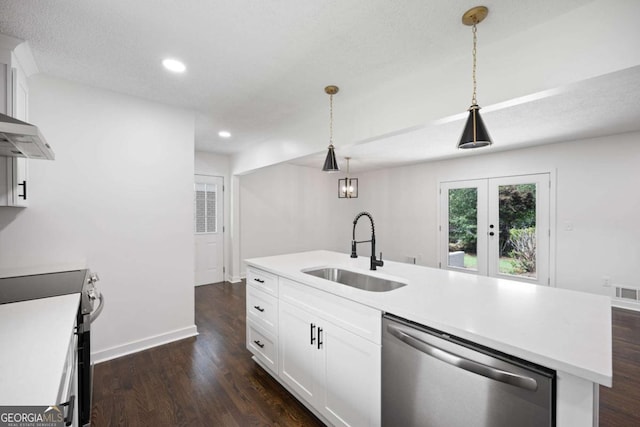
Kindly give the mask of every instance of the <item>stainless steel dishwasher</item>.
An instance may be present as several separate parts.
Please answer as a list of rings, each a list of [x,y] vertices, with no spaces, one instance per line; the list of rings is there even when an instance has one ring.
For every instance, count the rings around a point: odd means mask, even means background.
[[[383,320],[382,361],[382,426],[472,427],[476,426],[499,427],[555,426],[555,371],[512,357],[430,328],[387,314]]]

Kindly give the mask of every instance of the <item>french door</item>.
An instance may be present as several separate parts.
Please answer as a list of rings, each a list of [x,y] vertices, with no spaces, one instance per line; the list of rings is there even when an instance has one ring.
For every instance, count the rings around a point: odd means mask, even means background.
[[[440,267],[482,275],[505,278],[543,285],[550,285],[549,257],[550,253],[550,174],[535,174],[474,180],[442,182],[440,188],[441,223],[440,228]]]

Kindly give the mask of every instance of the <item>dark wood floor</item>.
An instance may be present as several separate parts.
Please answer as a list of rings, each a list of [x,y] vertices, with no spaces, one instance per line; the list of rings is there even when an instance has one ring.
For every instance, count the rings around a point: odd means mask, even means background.
[[[623,427],[640,426],[640,312],[618,309],[613,309],[612,319],[613,329],[613,388],[600,387],[600,427]]]
[[[92,423],[93,427],[112,426],[242,426],[322,426],[321,422],[249,358],[250,354],[245,347],[245,284],[220,283],[195,288],[196,322],[200,336],[187,339],[96,365],[95,369]],[[640,426],[640,313],[614,309],[613,322],[614,388],[600,388],[600,427],[625,427]]]
[[[254,363],[245,345],[245,283],[232,284],[222,283],[195,288],[197,337],[183,340],[96,365],[94,372],[94,390],[92,414],[92,426],[151,426],[155,427],[174,426],[323,426],[321,422],[273,379]]]

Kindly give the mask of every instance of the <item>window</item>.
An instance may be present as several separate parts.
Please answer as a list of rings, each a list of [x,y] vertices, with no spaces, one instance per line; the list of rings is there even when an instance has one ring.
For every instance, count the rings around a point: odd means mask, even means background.
[[[204,183],[195,183],[194,186],[195,193],[194,197],[195,209],[195,233],[217,233],[217,195],[218,197],[217,185]]]

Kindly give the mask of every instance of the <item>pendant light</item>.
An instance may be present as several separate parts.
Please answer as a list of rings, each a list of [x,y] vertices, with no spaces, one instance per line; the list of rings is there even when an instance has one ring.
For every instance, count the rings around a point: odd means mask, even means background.
[[[472,52],[473,58],[472,74],[473,84],[473,92],[471,104],[468,110],[469,114],[467,121],[457,146],[462,149],[477,148],[487,146],[493,144],[480,116],[479,109],[481,108],[477,105],[476,94],[476,58],[477,30],[476,25],[484,20],[488,14],[488,8],[480,5],[469,10],[462,16],[462,23],[468,26],[472,26],[473,40],[473,48]]]
[[[338,179],[338,198],[358,198],[358,178],[349,178],[349,165],[350,157],[345,157],[347,164],[347,173],[345,179]]]
[[[336,160],[334,148],[332,139],[333,137],[333,97],[339,90],[338,86],[331,85],[324,88],[325,92],[329,95],[330,109],[330,121],[329,119],[330,137],[328,151],[322,170],[326,172],[338,172],[339,168]]]

